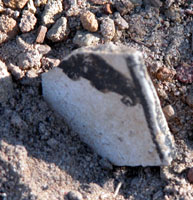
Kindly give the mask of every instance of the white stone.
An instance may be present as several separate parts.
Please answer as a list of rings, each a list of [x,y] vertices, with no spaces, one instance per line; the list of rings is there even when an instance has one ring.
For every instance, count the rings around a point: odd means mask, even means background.
[[[152,166],[167,165],[171,163],[175,151],[172,137],[170,133],[155,90],[143,62],[141,53],[134,50],[129,50],[124,47],[117,47],[113,45],[106,45],[95,48],[82,48],[75,51],[63,60],[60,65],[42,76],[43,96],[56,111],[63,117],[73,130],[79,133],[82,140],[95,150],[103,157],[107,159],[115,165],[122,166]]]

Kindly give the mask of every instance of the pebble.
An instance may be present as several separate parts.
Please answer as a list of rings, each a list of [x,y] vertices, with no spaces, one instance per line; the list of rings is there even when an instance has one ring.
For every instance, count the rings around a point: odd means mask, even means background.
[[[5,10],[2,0],[0,0],[0,13],[4,12]]]
[[[193,168],[190,168],[187,173],[187,178],[190,183],[193,183]]]
[[[34,14],[36,13],[36,8],[34,4],[34,1],[33,0],[29,0],[29,2],[27,4],[27,10]]]
[[[176,72],[176,76],[177,80],[178,80],[183,83],[192,83],[193,81],[193,66],[185,64],[180,65],[178,68],[177,66]]]
[[[47,4],[47,1],[49,0],[35,0],[34,5],[35,3],[35,6],[39,7],[39,6]]]
[[[120,1],[116,1],[115,4],[116,9],[119,11],[121,15],[126,15],[128,13],[134,8],[134,4],[129,0],[118,0]]]
[[[3,0],[4,4],[9,7],[15,9],[21,9],[25,6],[28,1],[29,0]]]
[[[42,25],[40,26],[39,26],[37,34],[36,43],[43,43],[47,32],[47,27]]]
[[[55,19],[63,10],[62,1],[60,0],[50,0],[45,6],[42,16],[42,21],[43,25],[49,25],[55,23]]]
[[[36,25],[37,19],[34,14],[27,10],[24,10],[22,16],[21,20],[19,24],[20,29],[23,33],[28,32],[34,29],[35,25]]]
[[[72,191],[68,192],[67,196],[68,200],[83,200],[83,198],[81,193],[77,191]]]
[[[88,11],[87,11],[83,13],[82,12],[80,19],[82,24],[84,28],[85,29],[91,32],[96,32],[98,29],[98,22],[95,16],[92,12]]]
[[[114,20],[113,20],[108,17],[104,18],[103,18],[101,22],[100,29],[101,29],[101,33],[103,36],[105,40],[112,40],[115,35],[115,27]]]
[[[112,14],[113,12],[113,8],[112,4],[108,3],[104,5],[104,10],[106,14]]]
[[[17,33],[17,24],[16,20],[13,19],[13,18],[6,15],[1,15],[0,18],[0,42],[1,40],[0,44],[1,42],[5,42],[8,38],[9,39],[14,38]],[[2,32],[2,37],[1,35]]]
[[[24,77],[25,74],[24,73],[19,67],[11,63],[10,63],[7,65],[8,69],[12,75],[16,80],[18,80]]]
[[[36,50],[29,50],[18,55],[17,60],[18,58],[18,63],[17,63],[20,68],[23,69],[29,69],[35,67],[36,67],[36,68],[41,66],[41,64],[40,59],[41,61],[42,56],[43,55],[39,54],[39,51],[35,49]]]
[[[64,17],[60,17],[62,18],[59,18],[56,22],[50,29],[47,33],[47,38],[53,42],[57,42],[62,41],[66,39],[67,39],[67,37],[70,31],[67,25],[67,19]]]
[[[116,12],[114,15],[115,19],[116,20],[114,20],[116,25],[118,26],[119,30],[122,30],[130,28],[129,27],[129,26],[126,20],[122,17],[121,17],[120,13]]]
[[[163,110],[164,113],[167,120],[171,119],[175,114],[175,112],[172,106],[173,105],[168,105],[164,107]]]
[[[158,80],[167,81],[168,81],[172,80],[173,76],[174,78],[175,72],[174,70],[171,70],[166,67],[162,67],[158,69],[156,76]]]
[[[84,46],[89,46],[94,45],[92,46],[99,44],[100,40],[100,36],[97,34],[90,33],[81,31],[77,31],[76,34],[73,39],[73,43],[76,44],[81,47]]]

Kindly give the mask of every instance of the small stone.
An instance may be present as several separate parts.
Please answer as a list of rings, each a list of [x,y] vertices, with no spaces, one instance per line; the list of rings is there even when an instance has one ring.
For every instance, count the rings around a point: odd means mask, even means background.
[[[68,200],[83,200],[83,198],[81,193],[77,191],[72,191],[68,192],[67,196]]]
[[[39,51],[35,49],[36,50],[29,50],[20,54],[17,59],[18,59],[18,66],[22,69],[29,69],[34,67],[36,68],[41,66],[41,61],[40,61],[42,57],[42,56],[43,55],[39,54]]]
[[[175,112],[172,106],[173,105],[168,105],[164,107],[163,110],[164,113],[167,120],[171,119],[175,114]]]
[[[131,11],[134,7],[134,4],[129,0],[118,0],[117,2],[116,0],[115,6],[120,13],[121,15],[125,15]]]
[[[28,1],[29,0],[3,0],[4,4],[9,7],[15,9],[21,9],[25,6]]]
[[[114,13],[113,12],[113,8],[112,4],[108,3],[104,5],[104,9],[105,13],[110,14]]]
[[[17,66],[11,63],[9,63],[7,67],[8,67],[8,69],[12,75],[16,80],[18,80],[24,77],[24,72]]]
[[[63,10],[62,1],[60,0],[50,0],[45,6],[42,16],[42,21],[43,25],[49,25],[55,23],[56,17],[57,19],[58,15],[60,15]]]
[[[13,86],[12,79],[8,71],[7,72],[7,67],[0,59],[0,103],[6,103],[9,98],[13,95]]]
[[[39,26],[36,40],[36,43],[43,43],[47,32],[47,27],[42,25],[40,26]]]
[[[114,15],[115,19],[116,20],[114,20],[116,25],[117,25],[120,30],[128,29],[129,27],[129,26],[126,20],[122,17],[121,17],[120,13],[116,12]]]
[[[174,70],[171,70],[166,67],[162,67],[160,68],[159,68],[156,75],[157,77],[157,79],[164,81],[168,81],[172,80],[173,76],[174,78],[175,72]]]
[[[4,12],[5,10],[3,3],[3,2],[4,1],[0,0],[0,13]]]
[[[82,24],[84,28],[85,29],[91,32],[96,32],[98,29],[98,22],[95,16],[92,12],[88,11],[87,11],[83,13],[80,18]]]
[[[103,5],[109,2],[109,0],[89,0],[93,3],[99,5]]]
[[[178,80],[183,83],[192,83],[193,81],[193,66],[191,65],[190,65],[183,63],[183,64],[178,67],[177,66],[176,72],[176,76],[177,80]]]
[[[40,7],[38,6],[45,5],[46,5],[48,0],[35,0],[34,4],[36,5],[34,6]]]
[[[101,28],[101,33],[103,36],[105,40],[112,40],[115,35],[115,25],[113,20],[107,17],[105,18],[101,21],[100,30]]]
[[[24,10],[22,16],[21,20],[19,25],[20,29],[23,33],[28,32],[34,29],[34,27],[37,21],[37,19],[34,14],[27,10]]]
[[[18,29],[16,20],[13,19],[13,18],[6,15],[1,15],[0,18],[0,43],[6,42],[9,39],[11,39],[17,35],[17,31]]]
[[[47,143],[51,148],[55,148],[57,146],[58,142],[58,141],[53,138],[50,138],[47,142]]]
[[[193,168],[191,168],[188,170],[187,177],[188,181],[191,183],[193,183]]]
[[[27,4],[27,10],[34,14],[36,13],[36,8],[34,4],[34,1],[33,0],[29,0],[29,2]]]
[[[96,34],[90,33],[79,31],[77,31],[77,32],[73,39],[73,43],[76,44],[81,47],[84,46],[89,46],[94,45],[92,46],[99,44],[100,38],[100,36]]]
[[[61,18],[56,21],[56,22],[50,29],[47,33],[47,38],[51,40],[53,42],[57,42],[62,41],[66,39],[69,33],[70,32],[68,27],[67,24],[67,19],[65,17],[61,17]]]
[[[44,55],[50,52],[51,51],[51,47],[50,46],[45,44],[45,45],[36,44],[35,46],[34,44],[35,49],[37,49],[39,53],[40,54]]]

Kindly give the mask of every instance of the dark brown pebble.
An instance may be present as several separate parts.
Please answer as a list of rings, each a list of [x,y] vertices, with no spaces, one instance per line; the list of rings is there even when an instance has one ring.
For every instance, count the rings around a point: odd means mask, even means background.
[[[193,168],[191,168],[188,170],[187,177],[188,181],[191,183],[193,183]]]

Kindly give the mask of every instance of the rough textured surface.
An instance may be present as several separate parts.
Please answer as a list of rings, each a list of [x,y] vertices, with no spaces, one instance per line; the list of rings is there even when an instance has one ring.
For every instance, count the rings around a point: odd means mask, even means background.
[[[6,103],[6,102],[13,94],[13,86],[12,79],[9,73],[8,73],[6,65],[1,60],[0,63],[0,103]]]
[[[58,15],[60,15],[60,13],[61,13],[63,9],[62,5],[62,1],[60,0],[49,0],[44,9],[44,11],[42,15],[42,21],[44,25],[46,25],[53,24]]]
[[[81,15],[80,19],[84,28],[89,31],[92,32],[96,32],[98,29],[98,22],[95,16],[92,12],[88,11],[84,12],[81,14]]]
[[[19,25],[20,29],[23,33],[26,32],[28,32],[34,29],[35,23],[36,25],[37,20],[34,14],[27,10],[23,11],[22,17]]]
[[[158,97],[157,97],[152,84],[143,65],[141,54],[123,47],[109,45],[96,47],[97,48],[92,50],[82,48],[72,54],[68,57],[56,68],[48,73],[43,75],[43,94],[45,98],[53,107],[60,114],[65,118],[74,131],[78,132],[83,140],[102,156],[110,160],[113,164],[121,166],[128,165],[133,166],[144,165],[142,166],[153,165],[166,165],[170,164],[174,153],[174,144],[165,119],[160,107]]]
[[[57,42],[67,39],[67,37],[69,33],[69,29],[67,25],[67,19],[64,17],[60,17],[62,18],[58,19],[51,29],[47,32],[47,38],[54,42]]]

